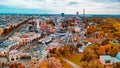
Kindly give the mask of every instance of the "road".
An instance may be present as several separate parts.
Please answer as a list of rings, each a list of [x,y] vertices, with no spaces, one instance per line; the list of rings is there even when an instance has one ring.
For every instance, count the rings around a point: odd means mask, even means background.
[[[81,68],[79,66],[72,62],[66,59],[62,59],[71,65],[74,67],[72,68]]]

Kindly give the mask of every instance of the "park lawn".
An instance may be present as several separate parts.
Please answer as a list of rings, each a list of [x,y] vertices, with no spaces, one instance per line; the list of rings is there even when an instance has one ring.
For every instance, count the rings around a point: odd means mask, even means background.
[[[82,54],[76,54],[72,55],[69,57],[67,57],[65,58],[72,62],[80,66],[81,66],[81,62],[80,61],[82,58]]]

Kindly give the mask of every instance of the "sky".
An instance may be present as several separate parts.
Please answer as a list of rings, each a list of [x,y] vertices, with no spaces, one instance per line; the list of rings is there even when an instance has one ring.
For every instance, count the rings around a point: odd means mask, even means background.
[[[120,14],[120,0],[0,0],[0,13],[11,13],[26,14],[58,14],[62,13],[69,14],[76,14],[74,13],[79,12],[81,15],[84,8],[85,9],[85,13],[88,14]]]

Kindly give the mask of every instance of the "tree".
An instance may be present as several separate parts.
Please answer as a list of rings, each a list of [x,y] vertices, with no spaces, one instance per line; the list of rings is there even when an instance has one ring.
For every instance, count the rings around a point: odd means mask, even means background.
[[[104,68],[104,65],[99,62],[95,60],[92,60],[88,62],[87,61],[83,62],[82,63],[82,68]]]
[[[119,51],[118,47],[115,45],[113,46],[112,47],[110,51],[110,55],[112,56],[116,56],[116,55]]]
[[[77,46],[76,47],[78,48],[82,46],[82,44],[81,43],[77,43]]]
[[[18,63],[18,68],[25,68],[25,66],[24,65],[20,63],[19,65]]]
[[[94,49],[94,54],[95,52],[97,59],[99,56],[99,45],[95,43],[95,44],[92,45],[92,49]]]
[[[84,49],[83,54],[84,57],[81,59],[84,61],[89,61],[95,59],[99,57],[99,46],[96,44],[91,45],[93,46],[89,46]]]
[[[109,40],[104,40],[102,43],[102,45],[105,45],[109,43]]]
[[[48,64],[48,68],[63,68],[61,63],[60,60],[53,57],[49,58],[48,58],[47,62]]]
[[[36,68],[49,68],[47,62],[47,60],[43,60],[43,62],[42,60]]]
[[[34,60],[30,60],[28,66],[30,68],[35,68],[35,64],[34,63],[35,61]]]
[[[62,48],[57,48],[59,49],[53,48],[51,52],[51,56],[56,57],[61,57],[63,55],[63,51]]]
[[[120,62],[118,62],[112,67],[115,68],[120,68]]]
[[[13,63],[10,67],[11,68],[17,68],[17,63]]]
[[[62,56],[60,52],[57,50],[55,50],[55,54],[59,57],[61,57]]]
[[[53,48],[52,50],[52,54],[53,52],[55,55],[56,49],[57,48]]]
[[[84,57],[81,59],[84,61],[89,61],[94,59],[98,57],[93,48],[92,50],[92,47],[89,47],[88,45],[88,47],[84,49],[83,54]]]
[[[61,46],[58,50],[61,55],[63,55],[64,51],[63,53],[63,48]]]
[[[64,47],[63,51],[64,53],[63,54],[65,55],[69,55],[73,53],[74,47],[70,44],[66,44]]]

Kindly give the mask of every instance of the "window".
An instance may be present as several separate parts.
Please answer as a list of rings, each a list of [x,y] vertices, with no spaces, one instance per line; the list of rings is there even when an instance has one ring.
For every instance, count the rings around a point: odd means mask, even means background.
[[[110,60],[106,60],[105,63],[110,63]]]
[[[14,61],[14,57],[12,55],[11,61]]]
[[[3,53],[6,54],[6,52]]]
[[[16,60],[18,60],[18,56],[17,55]]]
[[[39,59],[36,60],[39,61]]]

